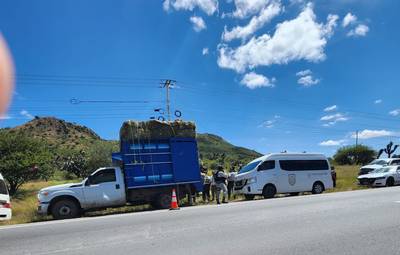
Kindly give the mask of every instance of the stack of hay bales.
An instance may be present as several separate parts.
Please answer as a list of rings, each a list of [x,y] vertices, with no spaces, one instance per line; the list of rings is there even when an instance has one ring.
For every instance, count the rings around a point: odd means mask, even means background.
[[[157,140],[168,139],[173,137],[188,138],[196,138],[195,124],[192,122],[186,122],[181,120],[177,120],[169,122],[154,120],[149,121],[128,121],[124,122],[120,130],[120,141],[128,141],[132,143],[139,140]]]

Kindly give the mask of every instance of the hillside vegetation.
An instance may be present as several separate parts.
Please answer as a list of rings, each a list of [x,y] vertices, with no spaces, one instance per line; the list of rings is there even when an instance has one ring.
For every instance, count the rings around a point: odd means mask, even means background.
[[[82,151],[89,151],[95,148],[97,151],[107,147],[107,151],[118,151],[118,141],[104,140],[90,128],[63,120],[52,117],[36,117],[36,118],[22,125],[12,128],[3,129],[3,131],[10,132],[22,132],[28,136],[42,140],[55,153],[60,157],[67,156],[71,156],[71,151],[75,151],[79,153]],[[258,152],[241,147],[235,146],[226,141],[221,137],[211,134],[197,134],[198,146],[201,160],[209,167],[213,168],[218,164],[224,165],[225,167],[229,168],[233,165],[237,167],[240,164],[244,164],[261,155]],[[111,154],[108,159],[111,164]]]

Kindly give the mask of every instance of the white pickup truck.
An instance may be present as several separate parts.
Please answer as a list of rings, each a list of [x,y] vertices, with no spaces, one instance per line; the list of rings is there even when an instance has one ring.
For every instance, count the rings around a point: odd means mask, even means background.
[[[90,176],[79,183],[71,183],[47,187],[40,190],[38,194],[38,213],[42,215],[51,215],[56,219],[64,219],[73,218],[81,216],[84,211],[95,210],[111,207],[123,206],[129,203],[129,205],[150,203],[154,208],[163,209],[169,208],[171,200],[171,195],[172,188],[177,188],[178,197],[189,196],[189,203],[192,203],[196,190],[192,183],[184,182],[186,183],[178,182],[166,184],[156,184],[147,186],[129,187],[125,186],[124,171],[118,167],[101,168],[93,172]],[[199,180],[195,186],[201,183]]]
[[[38,194],[38,202],[39,200],[38,213],[44,215],[51,214],[54,218],[59,219],[71,218],[80,216],[82,211],[96,208],[100,208],[118,206],[126,204],[126,194],[122,171],[118,168],[101,168],[95,171],[92,175],[85,179],[80,183],[74,183],[52,186],[40,190]]]

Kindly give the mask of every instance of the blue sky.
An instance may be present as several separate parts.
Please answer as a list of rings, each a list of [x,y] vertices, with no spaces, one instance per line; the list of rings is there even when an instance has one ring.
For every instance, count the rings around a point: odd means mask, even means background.
[[[89,1],[14,0],[2,2],[0,10],[0,30],[10,46],[16,67],[17,87],[9,112],[0,119],[0,127],[20,125],[35,116],[53,116],[88,126],[105,139],[117,139],[121,123],[128,119],[146,120],[155,115],[153,108],[165,108],[165,90],[159,88],[160,79],[174,79],[178,82],[171,92],[172,109],[182,111],[184,120],[195,120],[199,132],[217,134],[237,145],[248,147],[261,152],[298,151],[321,152],[331,156],[339,146],[355,143],[353,131],[359,130],[360,143],[379,149],[391,140],[398,144],[400,116],[399,86],[400,32],[397,14],[400,9],[400,1],[326,0],[322,1],[280,0],[192,0],[142,1],[103,0]],[[108,100],[123,102],[105,103],[83,102],[71,105],[72,97],[82,101]]]

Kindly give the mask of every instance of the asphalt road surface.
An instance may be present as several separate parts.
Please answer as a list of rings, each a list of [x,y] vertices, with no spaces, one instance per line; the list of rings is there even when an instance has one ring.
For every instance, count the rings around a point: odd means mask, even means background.
[[[186,208],[176,211],[166,210],[87,218],[20,225],[0,228],[0,254],[96,254],[100,255],[135,254],[143,255],[150,254],[188,254],[192,255],[231,254],[366,254],[400,254],[400,187],[393,187],[359,191],[314,195],[232,203],[224,205],[201,206]]]

